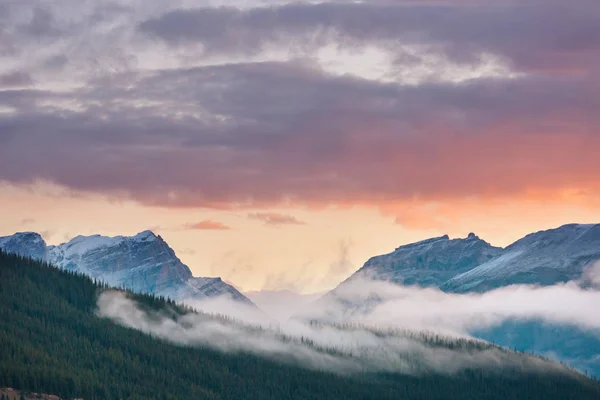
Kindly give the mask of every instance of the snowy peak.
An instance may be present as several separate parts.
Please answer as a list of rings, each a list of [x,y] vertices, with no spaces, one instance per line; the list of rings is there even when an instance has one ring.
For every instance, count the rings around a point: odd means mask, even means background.
[[[52,249],[58,249],[62,250],[62,253],[68,255],[82,255],[104,247],[111,247],[117,245],[123,241],[123,237],[108,237],[99,235],[85,236],[79,235],[69,241],[58,246],[51,246]]]
[[[172,249],[159,237],[148,230],[131,237],[123,236],[108,237],[99,235],[85,236],[78,236],[67,242],[49,249],[49,262],[62,268],[70,270],[75,270],[105,281],[116,286],[123,286],[135,291],[156,293],[166,290],[171,286],[183,284],[193,276],[188,267],[179,260]]]
[[[20,232],[10,236],[0,237],[0,248],[6,252],[18,254],[22,256],[28,257],[40,260],[46,260],[46,243],[39,233],[31,232]]]
[[[69,241],[58,246],[50,246],[53,248],[60,248],[64,254],[73,255],[81,255],[98,250],[103,248],[119,246],[128,243],[132,245],[139,243],[150,243],[163,240],[151,231],[147,230],[130,237],[124,236],[119,236],[111,237],[99,235],[84,236],[80,235],[75,237]]]
[[[513,284],[533,284],[550,285],[577,279],[581,277],[586,267],[600,259],[600,224],[583,225],[579,224],[569,224],[558,228],[541,231],[530,234],[508,246],[499,256],[451,279],[442,286],[444,290],[461,292],[472,291],[482,291]]]
[[[443,235],[443,236],[426,239],[421,241],[415,242],[397,247],[394,251],[402,251],[407,249],[420,248],[426,247],[427,248],[431,248],[431,246],[435,244],[439,244],[450,240],[448,235]]]
[[[600,241],[600,224],[569,224],[556,228],[532,233],[508,246],[506,250],[529,247],[544,248],[555,248],[559,247],[563,248],[587,246],[591,245],[592,247],[597,246]]]
[[[556,228],[532,233],[515,242],[504,249],[492,246],[472,232],[465,239],[451,239],[446,235],[400,246],[391,253],[371,258],[349,280],[364,276],[374,279],[390,281],[406,285],[437,286],[444,290],[461,292],[474,291],[483,291],[512,284],[536,284],[547,285],[579,279],[587,267],[600,259],[600,224],[569,224]]]
[[[349,279],[354,279],[360,276],[366,276],[379,280],[387,280],[407,285],[432,286],[438,286],[454,276],[467,271],[484,262],[488,261],[501,253],[503,249],[495,247],[480,239],[474,234],[470,234],[466,239],[450,239],[448,235],[429,239],[401,246],[397,248],[391,253],[370,258],[358,272]]]
[[[44,260],[62,269],[80,272],[118,287],[124,287],[137,292],[161,295],[180,301],[189,300],[196,300],[223,295],[246,303],[253,304],[236,289],[219,278],[209,278],[193,277],[190,268],[181,262],[173,250],[162,238],[151,231],[147,230],[132,236],[116,236],[112,237],[99,235],[77,236],[65,243],[55,246],[47,246],[38,233],[20,233],[0,239],[0,248],[6,251]]]
[[[155,235],[152,231],[148,230],[143,231],[137,234],[131,238],[133,241],[144,242],[149,242],[154,241],[160,238],[160,236]]]

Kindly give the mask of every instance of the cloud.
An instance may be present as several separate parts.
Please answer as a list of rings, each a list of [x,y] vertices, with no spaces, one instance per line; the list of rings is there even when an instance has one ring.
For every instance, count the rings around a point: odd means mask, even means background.
[[[232,229],[223,223],[218,221],[208,220],[204,220],[196,223],[190,223],[183,225],[184,229],[193,230],[227,230]]]
[[[193,249],[189,248],[183,248],[185,249],[178,250],[178,253],[185,255],[193,255],[197,254],[197,251]]]
[[[153,5],[113,0],[99,3],[53,0],[33,10],[25,1],[3,5],[0,38],[0,77],[11,85],[0,88],[0,180],[21,185],[39,181],[52,182],[71,191],[97,193],[164,207],[265,208],[289,205],[320,207],[332,205],[371,205],[396,212],[400,222],[410,220],[410,202],[450,203],[463,198],[520,198],[534,191],[553,199],[564,190],[586,191],[591,200],[600,194],[598,170],[600,89],[593,73],[599,68],[598,8],[594,0],[578,0],[575,8],[556,1],[493,2],[471,1],[328,2],[317,4],[280,2],[266,6],[258,2],[197,9],[184,0]]]
[[[588,284],[592,286],[600,289],[600,262],[596,262],[587,268],[584,272],[581,279],[584,284],[588,285]]]
[[[261,291],[244,292],[247,297],[270,317],[278,321],[284,322],[294,315],[300,314],[313,307],[313,303],[318,299],[324,295],[324,293],[301,294],[290,290],[276,290],[272,291],[265,290]]]
[[[280,225],[301,225],[306,224],[293,216],[272,212],[258,212],[256,213],[249,213],[248,216],[249,219],[255,219],[263,222],[267,225],[279,226]]]
[[[0,75],[0,87],[8,87],[6,88],[16,87],[29,86],[33,84],[34,82],[31,76],[27,73],[20,71],[16,71],[14,72]]]
[[[435,331],[456,335],[464,335],[473,330],[497,326],[507,320],[542,320],[550,323],[571,325],[600,334],[600,318],[593,310],[594,305],[600,300],[600,291],[582,288],[576,281],[551,286],[513,285],[481,293],[455,294],[443,292],[435,288],[405,287],[386,282],[369,280],[367,277],[345,282],[336,289],[333,294],[323,298],[318,307],[311,311],[309,318],[357,321],[372,326]]]
[[[180,344],[210,346],[226,352],[247,351],[264,356],[301,363],[309,368],[326,369],[346,373],[360,370],[395,372],[413,374],[428,371],[452,374],[466,368],[509,367],[518,364],[517,368],[561,368],[538,364],[533,358],[523,360],[483,343],[474,351],[463,352],[459,345],[456,352],[443,347],[424,345],[423,338],[439,335],[447,340],[471,338],[471,333],[501,326],[505,323],[525,323],[548,324],[566,329],[575,328],[592,341],[600,337],[600,317],[593,307],[600,301],[600,291],[589,284],[589,279],[597,279],[597,266],[592,265],[584,272],[584,279],[549,286],[527,285],[512,285],[481,293],[445,293],[436,288],[397,285],[390,282],[372,280],[365,276],[345,282],[333,291],[312,301],[289,292],[257,293],[256,297],[267,304],[272,315],[233,301],[226,296],[201,300],[188,300],[186,304],[205,313],[229,316],[229,320],[211,319],[202,314],[175,318],[162,315],[149,315],[121,292],[106,292],[98,299],[98,314],[122,324]],[[593,359],[571,358],[567,360],[580,366],[591,365]],[[297,312],[289,319],[291,309]],[[428,332],[423,336],[417,332]]]
[[[246,53],[257,52],[270,47],[285,46],[297,54],[317,50],[325,44],[331,42],[354,48],[364,45],[381,46],[392,54],[398,64],[415,59],[413,54],[405,52],[405,46],[431,48],[460,63],[473,63],[482,54],[497,54],[506,59],[516,68],[523,71],[572,72],[579,70],[589,71],[598,66],[600,39],[595,26],[599,13],[592,0],[579,0],[576,7],[565,6],[561,1],[496,2],[492,5],[484,3],[466,4],[460,1],[435,3],[431,2],[390,2],[372,1],[357,3],[331,2],[309,3],[291,3],[273,6],[244,9],[229,7],[174,10],[142,22],[139,26],[140,31],[178,46],[193,43],[201,43],[206,53]]]
[[[330,371],[341,374],[364,372],[385,372],[411,374],[434,373],[453,374],[468,368],[484,369],[492,372],[507,368],[515,368],[519,371],[573,373],[558,364],[554,364],[526,355],[515,355],[495,347],[481,343],[468,348],[461,346],[451,348],[425,341],[430,336],[398,331],[380,331],[358,326],[348,326],[310,325],[295,321],[279,324],[269,320],[255,308],[250,309],[225,298],[212,299],[194,304],[199,309],[242,319],[234,320],[208,316],[204,314],[190,314],[174,317],[143,310],[123,293],[109,291],[101,294],[97,303],[99,316],[108,318],[120,324],[178,344],[189,346],[207,346],[226,352],[247,352],[275,359],[279,362],[299,363],[308,368]]]
[[[596,111],[600,106],[595,87],[580,79],[526,79],[513,81],[481,80],[459,85],[435,84],[414,88],[343,78],[332,78],[318,71],[287,63],[212,67],[130,76],[136,87],[124,90],[121,80],[103,82],[102,86],[86,89],[85,93],[60,94],[27,90],[0,93],[3,103],[18,111],[0,119],[3,132],[0,162],[1,179],[21,183],[41,178],[78,190],[112,193],[148,204],[177,206],[237,207],[294,203],[313,205],[379,203],[417,198],[443,200],[454,197],[519,194],[536,187],[545,189],[584,188],[598,192],[596,156],[600,140],[594,132],[599,125]],[[80,111],[69,110],[68,104],[79,104]],[[195,170],[207,171],[199,177]]]

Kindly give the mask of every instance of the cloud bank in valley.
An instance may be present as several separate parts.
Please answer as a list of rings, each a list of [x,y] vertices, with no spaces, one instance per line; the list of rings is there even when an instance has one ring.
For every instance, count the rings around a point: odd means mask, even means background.
[[[471,330],[496,326],[507,320],[541,320],[551,323],[572,325],[580,328],[597,332],[600,338],[600,316],[594,310],[600,299],[600,291],[590,288],[582,288],[581,282],[569,282],[551,286],[513,285],[481,293],[454,294],[442,292],[438,289],[400,286],[391,283],[357,279],[339,286],[334,295],[323,298],[319,306],[309,318],[352,320],[369,325],[410,329],[440,331],[451,334],[467,334]]]
[[[362,278],[341,285],[334,293],[321,298],[290,319],[276,320],[259,310],[247,308],[226,298],[213,299],[189,304],[202,311],[231,316],[234,320],[226,321],[193,314],[173,319],[163,315],[150,315],[120,292],[108,292],[101,295],[98,301],[98,314],[125,325],[176,343],[212,347],[226,352],[242,351],[300,363],[309,367],[347,373],[362,371],[383,371],[415,374],[424,372],[455,373],[466,368],[504,367],[525,369],[558,368],[530,357],[516,358],[498,348],[481,343],[481,347],[452,349],[428,344],[416,333],[425,331],[430,338],[439,333],[444,338],[455,340],[470,338],[469,332],[475,329],[489,328],[510,320],[540,320],[550,323],[574,326],[600,336],[600,316],[594,310],[595,305],[600,303],[600,291],[580,286],[583,282],[572,282],[544,287],[525,285],[515,285],[483,293],[463,294],[448,294],[435,289],[400,286],[385,282],[367,280]]]
[[[240,310],[240,305],[233,305],[230,301],[228,307],[237,307],[236,315],[243,315],[245,325],[238,321],[198,314],[189,314],[174,319],[168,316],[145,311],[121,292],[106,292],[100,295],[98,302],[98,314],[123,325],[178,344],[207,347],[226,352],[246,352],[289,363],[297,363],[305,367],[345,374],[364,372],[388,372],[412,374],[430,373],[453,374],[468,368],[516,368],[520,371],[567,371],[556,365],[528,356],[517,357],[499,348],[482,343],[451,349],[441,344],[427,343],[427,338],[434,340],[434,335],[426,336],[399,331],[378,331],[355,325],[345,326],[312,325],[297,321],[290,321],[281,325],[271,323],[267,326],[263,315],[252,309]],[[227,302],[222,299],[211,302],[220,304],[217,308],[207,307],[223,313],[223,307]],[[452,339],[436,338],[446,343]]]

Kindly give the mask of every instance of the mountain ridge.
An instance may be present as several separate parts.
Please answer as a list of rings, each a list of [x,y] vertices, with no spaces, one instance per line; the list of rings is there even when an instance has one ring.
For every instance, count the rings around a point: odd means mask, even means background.
[[[499,256],[466,272],[456,275],[440,286],[442,290],[453,292],[483,291],[512,284],[538,284],[545,286],[580,279],[586,267],[591,263],[600,259],[600,224],[567,224],[559,227],[540,231],[529,234],[505,247]]]
[[[559,227],[531,233],[503,248],[493,247],[495,255],[487,260],[464,270],[440,262],[440,260],[450,264],[464,255],[465,246],[454,247],[446,245],[453,241],[446,235],[400,246],[390,253],[370,258],[364,266],[335,288],[324,296],[352,309],[368,309],[379,302],[378,294],[373,292],[368,304],[345,303],[337,294],[348,282],[363,277],[402,284],[437,288],[448,293],[479,293],[511,285],[531,285],[550,286],[571,281],[582,283],[587,267],[600,260],[600,224],[567,224]],[[549,354],[596,376],[600,376],[600,358],[594,349],[600,349],[600,333],[587,331],[568,324],[555,324],[527,320],[521,321],[508,321],[496,327],[470,332],[474,336],[507,347],[544,354]],[[480,240],[476,235],[470,234],[466,239],[453,239],[464,245],[469,240]],[[416,259],[435,262],[426,265],[415,263]],[[415,249],[426,249],[421,252],[415,257]],[[446,280],[438,279],[444,275],[448,276]],[[427,276],[433,270],[433,279]],[[473,253],[468,260],[474,260]]]
[[[10,236],[0,237],[0,248],[8,252],[48,262],[62,269],[79,272],[117,287],[122,287],[138,292],[165,296],[178,301],[191,300],[200,300],[217,296],[225,295],[236,301],[254,305],[252,301],[231,285],[225,282],[219,277],[194,277],[189,267],[182,262],[162,237],[146,230],[132,236],[104,236],[99,234],[87,236],[79,235],[64,243],[48,246],[39,233],[33,232],[19,232]]]
[[[471,232],[466,238],[450,239],[448,235],[431,238],[397,247],[393,252],[372,257],[355,273],[346,280],[347,281],[360,277],[367,277],[373,279],[391,281],[398,284],[411,285],[417,284],[421,286],[438,286],[459,273],[468,271],[483,262],[491,259],[500,253],[503,249],[491,245]]]

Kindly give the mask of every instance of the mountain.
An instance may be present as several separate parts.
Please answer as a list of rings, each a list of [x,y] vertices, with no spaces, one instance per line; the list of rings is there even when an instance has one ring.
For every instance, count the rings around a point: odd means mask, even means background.
[[[466,272],[483,263],[501,254],[503,249],[492,246],[472,233],[465,239],[451,239],[446,235],[398,247],[391,253],[374,257],[368,260],[349,280],[355,279],[359,277],[367,277],[377,280],[390,281],[398,284],[409,285],[417,285],[425,287],[440,285],[456,275]]]
[[[182,263],[175,253],[162,238],[148,230],[131,237],[123,236],[110,237],[98,235],[88,236],[78,236],[67,242],[57,246],[48,246],[39,234],[31,232],[18,233],[14,235],[0,238],[0,250],[45,261],[65,270],[80,272],[116,287],[122,287],[138,292],[166,296],[178,301],[189,300],[198,300],[227,294],[234,300],[250,304],[254,304],[232,286],[217,278],[193,277],[189,267]]]
[[[53,393],[63,398],[108,399],[159,399],[163,400],[214,399],[314,399],[335,400],[339,399],[474,400],[597,400],[600,396],[600,383],[560,365],[524,354],[511,352],[473,341],[444,341],[429,338],[425,343],[429,356],[443,360],[453,354],[479,355],[490,364],[447,373],[422,372],[418,374],[386,373],[337,373],[303,367],[282,357],[271,359],[241,351],[220,352],[207,346],[176,346],[171,342],[119,325],[111,320],[97,316],[98,295],[109,288],[79,273],[59,269],[41,262],[0,251],[0,350],[0,387],[10,387],[23,392]],[[129,293],[127,297],[157,314],[175,319],[193,312],[154,296]],[[218,317],[202,316],[208,325],[218,323]],[[494,354],[515,362],[505,366]],[[315,348],[331,357],[336,353]],[[168,330],[168,324],[159,326]]]
[[[47,257],[47,247],[45,242],[39,233],[29,232],[20,232],[10,236],[0,237],[0,249],[10,253],[18,254],[23,256],[41,260],[45,260]]]
[[[564,282],[580,280],[586,268],[600,259],[600,224],[569,224],[560,227],[530,234],[504,248],[494,247],[472,234],[465,239],[449,240],[448,235],[398,247],[394,252],[372,258],[357,272],[326,295],[331,299],[339,298],[336,292],[349,281],[364,276],[406,285],[417,285],[425,287],[437,287],[444,291],[456,293],[482,292],[501,287],[517,284],[551,285]],[[541,321],[506,321],[499,326],[470,332],[474,336],[506,347],[543,354],[566,363],[600,377],[600,333],[583,329],[570,325],[552,324]],[[378,304],[380,299],[376,293],[360,304],[337,301],[350,310],[368,310]]]
[[[578,279],[582,276],[584,269],[595,261],[600,260],[600,224],[583,225],[579,224],[570,224],[553,229],[532,233],[505,248],[498,257],[491,260],[454,277],[441,285],[442,290],[454,292],[484,291],[513,284],[530,284],[551,285]]]
[[[401,246],[389,254],[372,257],[354,274],[348,280],[364,277],[407,285],[418,285],[424,287],[438,287],[447,292],[479,292],[514,284],[533,284],[548,285],[580,279],[585,268],[600,259],[600,224],[569,224],[560,227],[530,234],[504,248],[495,247],[471,233],[464,239],[451,239],[446,235]]]

